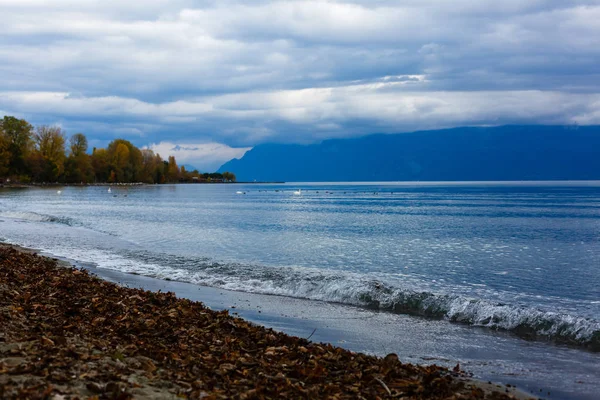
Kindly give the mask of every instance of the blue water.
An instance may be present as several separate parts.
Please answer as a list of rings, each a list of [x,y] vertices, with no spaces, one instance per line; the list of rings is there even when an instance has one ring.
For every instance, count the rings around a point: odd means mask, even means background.
[[[341,184],[337,183],[266,185],[183,185],[114,187],[109,194],[106,187],[64,188],[59,196],[56,189],[0,189],[0,239],[119,271],[241,291],[338,302],[385,311],[410,314],[511,332],[519,337],[565,344],[596,351],[600,350],[600,182],[552,183],[385,183]]]

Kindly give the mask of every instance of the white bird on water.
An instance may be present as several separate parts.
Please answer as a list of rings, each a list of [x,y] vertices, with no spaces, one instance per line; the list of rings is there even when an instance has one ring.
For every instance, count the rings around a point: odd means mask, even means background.
[[[109,187],[107,192],[110,193],[111,193],[111,188]]]
[[[302,194],[301,189],[299,189],[292,194],[296,195],[300,195]]]
[[[57,193],[57,195],[61,195],[62,191],[60,190],[58,190]]]

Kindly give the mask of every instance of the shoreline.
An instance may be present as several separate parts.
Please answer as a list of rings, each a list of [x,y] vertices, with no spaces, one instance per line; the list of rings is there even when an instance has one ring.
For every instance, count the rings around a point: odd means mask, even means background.
[[[389,395],[394,388],[395,383],[381,384],[380,380],[385,383],[385,379],[390,379],[388,375],[381,375],[382,370],[394,356],[389,356],[384,359],[368,356],[358,353],[353,353],[347,350],[335,347],[329,344],[315,344],[305,339],[301,339],[283,334],[248,322],[242,319],[232,317],[225,311],[213,311],[205,308],[201,303],[193,302],[188,300],[176,299],[174,295],[170,295],[122,287],[104,280],[91,276],[85,271],[74,269],[71,264],[65,261],[60,261],[46,257],[36,256],[37,251],[30,249],[26,249],[15,246],[4,244],[0,244],[0,254],[8,254],[22,263],[27,262],[31,263],[44,264],[45,272],[52,271],[64,277],[64,283],[75,281],[87,287],[91,293],[109,290],[120,294],[121,302],[128,302],[131,297],[138,296],[146,300],[155,296],[167,296],[170,303],[168,309],[159,309],[158,313],[166,313],[172,324],[183,327],[186,326],[189,331],[189,319],[179,320],[173,316],[169,318],[168,314],[175,304],[180,306],[191,307],[198,310],[205,315],[209,315],[214,319],[213,323],[222,328],[225,326],[231,330],[231,324],[242,327],[243,333],[238,332],[231,337],[232,340],[244,340],[244,335],[252,334],[257,335],[271,335],[275,336],[275,342],[268,346],[266,344],[259,348],[254,353],[250,352],[243,355],[241,358],[257,358],[258,365],[264,360],[264,354],[274,353],[266,357],[283,357],[289,362],[301,359],[305,359],[307,354],[314,358],[323,357],[323,354],[336,354],[343,358],[359,358],[364,361],[360,369],[363,377],[364,371],[372,367],[381,372],[379,374],[371,374],[367,382],[361,378],[360,381],[359,389],[365,398],[373,398],[377,396],[384,398]],[[514,387],[504,387],[479,381],[473,380],[462,374],[458,374],[442,368],[431,366],[425,367],[413,366],[409,364],[402,364],[397,361],[393,361],[391,367],[387,365],[388,374],[398,373],[396,372],[410,370],[412,374],[416,374],[423,378],[418,385],[426,391],[432,388],[427,389],[426,378],[432,374],[437,376],[427,384],[431,384],[439,379],[436,384],[443,384],[444,388],[438,388],[442,391],[451,389],[455,391],[454,393],[461,393],[470,398],[481,398],[496,391],[496,398],[529,398],[527,394],[514,389]],[[137,389],[144,390],[153,390],[157,388],[161,390],[161,395],[168,393],[173,394],[180,393],[185,395],[194,392],[186,392],[191,388],[188,388],[185,381],[170,388],[166,388],[154,385],[161,380],[148,380],[142,385],[142,389],[137,388],[126,379],[122,379],[110,386],[113,390],[116,387],[129,392],[134,396],[147,397],[150,392],[136,392]],[[305,379],[303,380],[297,377],[298,371],[294,371],[295,376],[290,376],[281,365],[279,370],[269,370],[270,375],[263,372],[263,376],[255,375],[261,373],[253,368],[243,370],[250,376],[261,381],[280,384],[285,386],[286,390],[296,390],[290,387],[299,383],[293,381],[300,379],[299,382],[303,382],[305,386],[299,388],[305,390],[309,382]],[[335,362],[328,364],[332,371],[327,370],[322,373],[328,376],[315,383],[314,390],[320,390],[338,381],[340,376],[346,376],[345,371],[340,375],[329,375],[336,371],[342,371],[338,368],[346,369],[346,365],[339,365]],[[89,382],[80,382],[76,385],[72,385],[61,391],[75,389],[85,392],[91,390],[85,385],[92,384]],[[240,368],[233,358],[227,367],[226,375],[234,374]],[[90,332],[78,332],[81,338],[94,342],[100,339],[100,334],[90,336]],[[111,338],[113,343],[124,345],[130,338],[112,334]],[[154,364],[160,368],[169,368],[174,367],[168,362],[165,364],[164,360],[156,359],[152,358]],[[0,348],[5,348],[10,342],[7,332],[0,332],[5,341],[0,340]],[[57,343],[63,340],[55,340],[51,337],[42,336],[39,340],[43,349],[44,341],[44,337],[53,342],[55,346],[60,347]],[[141,356],[135,352],[131,354],[127,354],[125,358],[136,360]],[[103,390],[107,390],[109,382],[101,381],[103,382],[91,382],[102,386]],[[113,301],[117,299],[105,299],[100,296],[98,302],[105,302],[105,304],[111,304],[109,300]],[[185,346],[192,347],[202,345],[197,341],[192,343],[188,342]],[[30,306],[34,295],[20,307]],[[269,348],[285,346],[286,350],[275,351]],[[107,318],[101,315],[87,322],[93,325],[94,321],[98,321],[98,318]],[[138,301],[135,306],[139,308],[144,307],[145,302]],[[339,394],[349,396],[350,394],[344,392],[345,388],[339,388]],[[230,392],[230,395],[238,396],[242,399],[240,392]],[[0,285],[14,285],[14,282],[0,282]],[[308,351],[306,354],[302,352],[298,353],[300,346]],[[292,396],[292,392],[288,392],[292,397],[301,395],[301,390]],[[12,296],[5,293],[0,292],[1,297]],[[11,368],[6,366],[6,362],[0,361],[0,365],[4,365],[4,368]],[[22,298],[22,293],[19,297],[13,298],[14,302]],[[34,300],[43,304],[44,298]],[[276,379],[265,379],[266,374]],[[3,267],[1,270],[3,276],[7,274]],[[205,357],[209,355],[204,352],[198,352]],[[70,344],[70,338],[65,332],[65,336]],[[435,392],[427,392],[431,396],[435,396]],[[179,335],[176,340],[181,341],[183,338]],[[290,359],[288,354],[294,354],[294,358]],[[186,382],[189,385],[194,389],[192,382]],[[179,353],[179,357],[183,356],[187,352]],[[0,357],[6,360],[4,352]],[[140,374],[139,371],[134,373],[135,377]],[[33,278],[27,277],[22,277],[26,280]],[[100,325],[107,323],[105,319]],[[325,353],[318,349],[326,349]],[[169,371],[165,370],[164,374],[169,374]],[[417,396],[416,392],[410,396]],[[21,266],[18,268],[26,268],[26,266]],[[507,391],[511,397],[506,396]],[[27,359],[27,355],[21,358]],[[82,389],[82,383],[86,383]],[[253,385],[247,384],[248,388]],[[261,351],[263,355],[258,355]],[[218,367],[217,371],[222,371]],[[216,379],[213,375],[211,379]],[[2,261],[0,257],[0,266]],[[283,352],[281,355],[277,352]],[[116,327],[112,324],[113,329]],[[311,379],[315,379],[314,375]],[[390,382],[394,382],[393,378]],[[322,393],[319,396],[326,394]],[[212,349],[216,351],[219,349]],[[240,357],[238,354],[238,361]],[[426,392],[419,392],[422,394]]]
[[[57,183],[59,182],[51,183],[0,183],[0,188],[30,188],[51,187],[49,188],[58,187],[104,187],[133,186],[143,186],[166,185],[200,185],[204,184],[209,185],[224,184],[228,185],[235,184],[245,184],[249,185],[268,184],[283,184],[287,183],[283,181],[263,182],[206,182],[203,181],[199,182],[176,182],[153,184],[140,182],[120,183],[121,182],[113,183]]]
[[[53,183],[6,183],[0,184],[0,188],[23,188],[58,187],[95,187],[118,186],[142,186],[151,185],[142,182],[128,183],[64,183],[60,183],[57,182]]]

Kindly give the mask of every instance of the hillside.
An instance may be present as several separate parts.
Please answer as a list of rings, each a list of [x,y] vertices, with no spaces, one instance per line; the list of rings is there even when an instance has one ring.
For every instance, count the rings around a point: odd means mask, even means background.
[[[314,145],[267,144],[257,145],[240,159],[234,159],[222,165],[218,172],[232,171],[240,181],[450,181],[475,180],[581,180],[600,179],[600,126],[573,127],[569,126],[536,126],[509,126],[477,128],[459,128],[396,134],[377,134],[359,138],[327,140]]]

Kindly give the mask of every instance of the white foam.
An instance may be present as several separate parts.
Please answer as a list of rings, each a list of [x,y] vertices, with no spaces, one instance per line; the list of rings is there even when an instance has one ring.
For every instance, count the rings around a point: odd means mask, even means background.
[[[542,338],[597,348],[600,329],[600,322],[592,319],[512,304],[506,304],[454,294],[437,293],[387,285],[366,274],[352,273],[339,273],[312,268],[296,267],[279,268],[236,264],[223,264],[205,261],[191,265],[180,259],[184,268],[175,268],[159,263],[142,263],[116,256],[104,257],[97,265],[103,268],[116,268],[123,272],[140,274],[157,278],[176,280],[231,290],[341,303],[364,307],[436,318],[499,330],[509,331],[531,338]],[[91,258],[98,260],[99,255],[91,254]]]
[[[64,246],[39,249],[57,256],[94,264],[98,267],[157,278],[181,281],[231,290],[341,303],[358,306],[441,319],[499,330],[509,331],[532,338],[541,338],[580,345],[600,350],[600,321],[566,313],[551,312],[508,302],[504,303],[462,295],[455,292],[444,293],[418,286],[407,277],[396,277],[396,281],[381,281],[382,275],[331,271],[302,267],[274,267],[229,263],[217,263],[207,259],[190,258],[144,253],[119,254],[107,250]],[[14,243],[32,247],[38,247],[30,243]]]

